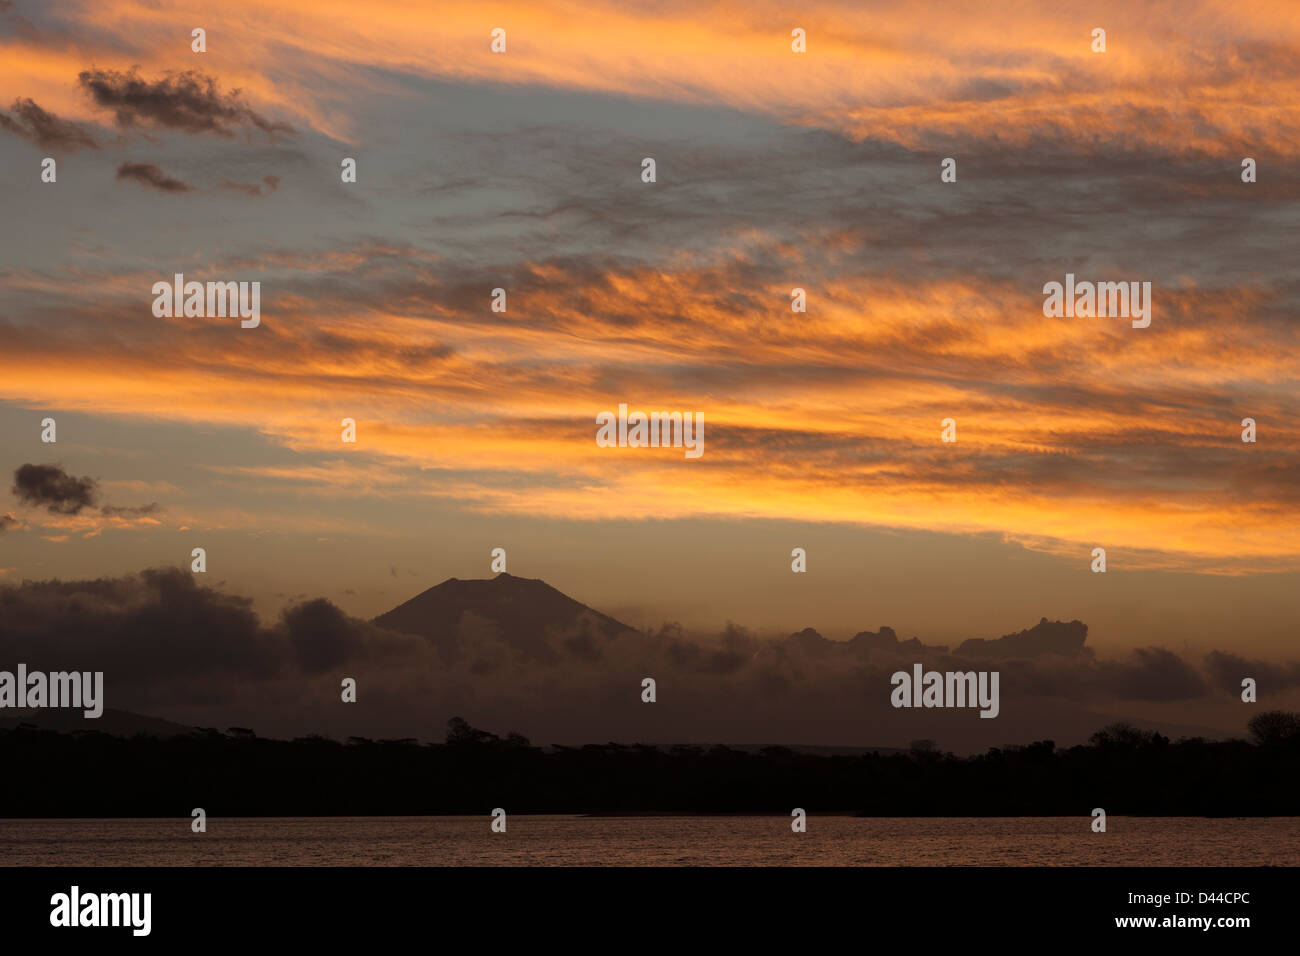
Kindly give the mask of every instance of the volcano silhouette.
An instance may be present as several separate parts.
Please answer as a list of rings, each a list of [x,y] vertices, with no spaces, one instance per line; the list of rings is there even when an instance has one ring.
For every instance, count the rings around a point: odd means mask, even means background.
[[[498,640],[526,656],[540,660],[555,660],[559,650],[580,654],[587,649],[596,650],[596,644],[636,630],[571,598],[542,581],[502,573],[493,578],[468,580],[448,579],[374,619],[374,623],[385,628],[431,639],[448,661],[461,658],[477,644]]]

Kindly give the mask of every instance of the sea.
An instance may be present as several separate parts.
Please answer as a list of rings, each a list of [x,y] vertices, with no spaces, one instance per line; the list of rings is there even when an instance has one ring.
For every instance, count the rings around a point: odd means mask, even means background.
[[[206,833],[191,832],[191,819],[0,819],[0,866],[838,866],[851,867],[964,866],[1295,866],[1300,863],[1300,817],[1236,818],[1110,816],[1104,832],[1093,832],[1091,816],[1040,818],[890,818],[810,815],[804,833],[793,832],[789,816],[647,816],[513,815],[506,812],[504,832],[493,832],[491,816],[252,818],[208,817]]]

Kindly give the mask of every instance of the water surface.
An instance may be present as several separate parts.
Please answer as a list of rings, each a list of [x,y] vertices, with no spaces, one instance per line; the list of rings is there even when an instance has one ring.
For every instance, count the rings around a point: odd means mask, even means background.
[[[807,833],[792,834],[789,819],[777,816],[667,817],[508,816],[506,834],[491,833],[487,814],[480,817],[208,818],[208,833],[192,834],[189,819],[0,820],[0,865],[77,865],[259,866],[742,865],[918,866],[923,865],[1171,865],[1175,866],[1296,865],[1300,843],[1300,817],[1258,818],[1109,818],[1106,834],[1090,832],[1091,818],[905,818],[809,817]]]

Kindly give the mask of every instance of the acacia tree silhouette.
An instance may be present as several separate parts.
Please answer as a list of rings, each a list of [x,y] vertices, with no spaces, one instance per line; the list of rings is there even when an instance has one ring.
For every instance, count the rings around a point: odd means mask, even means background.
[[[1300,714],[1278,710],[1262,712],[1249,720],[1246,726],[1258,745],[1277,745],[1293,740],[1300,740]]]
[[[445,741],[448,746],[473,746],[498,743],[500,739],[497,735],[472,727],[469,723],[459,716],[454,716],[448,722],[448,728]]]

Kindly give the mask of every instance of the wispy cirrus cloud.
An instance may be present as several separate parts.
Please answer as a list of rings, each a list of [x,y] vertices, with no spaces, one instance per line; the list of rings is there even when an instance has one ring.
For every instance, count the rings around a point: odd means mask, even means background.
[[[62,189],[28,200],[31,221],[54,222],[47,252],[22,246],[0,280],[0,399],[123,420],[231,426],[293,454],[268,465],[211,453],[218,480],[250,493],[238,503],[198,501],[182,520],[199,527],[407,532],[357,499],[423,497],[482,514],[620,521],[633,514],[767,518],[995,536],[1073,558],[1104,542],[1116,566],[1241,572],[1300,568],[1293,396],[1300,280],[1289,245],[1300,184],[1296,22],[1286,6],[1202,2],[1094,5],[1087,23],[1036,4],[1013,4],[994,22],[982,3],[912,5],[618,4],[453,7],[433,15],[419,5],[381,1],[361,9],[303,1],[208,8],[115,3],[28,9],[33,29],[0,38],[0,83],[67,122],[115,126],[123,143],[149,137],[156,171],[184,169],[200,229],[176,229],[168,189],[133,194],[130,214],[109,206],[100,232]],[[704,411],[708,452],[702,460],[595,448],[593,414],[627,400],[634,407]],[[1046,320],[1041,285],[1064,275],[1155,280],[1157,318],[1143,334],[1104,320]],[[182,269],[189,278],[262,279],[266,317],[254,339],[222,320],[152,317],[148,288]],[[190,11],[208,28],[219,68],[199,74],[176,23]],[[75,532],[153,517],[40,516]],[[259,494],[301,498],[310,515],[275,512]],[[359,420],[360,444],[339,455],[341,417]],[[361,183],[339,184],[340,156],[360,155]],[[640,184],[637,164],[648,154],[660,159],[659,183]],[[508,27],[509,53],[489,53],[487,29]],[[294,158],[273,142],[287,124],[301,132]],[[938,183],[939,158],[958,157],[959,182]],[[1259,157],[1260,182],[1241,184],[1239,161]],[[808,29],[809,54],[789,52],[791,27]],[[1089,51],[1091,26],[1109,30],[1107,54]],[[957,419],[959,443],[938,442],[940,420]],[[1239,441],[1244,416],[1260,422],[1259,444]],[[809,312],[790,313],[791,287],[808,290]],[[509,290],[507,314],[486,307],[495,287]],[[111,176],[119,156],[74,181]]]
[[[524,11],[510,5],[479,4],[440,10],[436,16],[403,0],[368,3],[363,14],[344,5],[256,0],[211,8],[183,3],[163,10],[118,0],[34,14],[24,49],[41,56],[60,57],[68,30],[95,35],[99,63],[109,55],[185,75],[188,50],[175,39],[175,22],[202,18],[213,37],[238,35],[242,42],[222,50],[226,67],[254,97],[294,112],[320,131],[347,138],[357,125],[337,104],[348,86],[366,96],[385,73],[471,83],[578,90],[693,104],[717,104],[774,117],[782,122],[830,129],[852,140],[884,140],[923,150],[992,142],[1025,146],[1065,142],[1088,153],[1147,148],[1164,153],[1218,155],[1226,143],[1243,143],[1276,154],[1295,152],[1300,126],[1286,106],[1300,91],[1293,69],[1300,31],[1285,0],[1242,6],[1225,0],[1135,5],[1117,0],[1093,4],[1086,22],[1029,0],[1011,3],[994,22],[978,1],[905,5],[824,0],[793,11],[775,1],[747,3],[589,3],[577,17],[568,3],[539,3]],[[247,122],[273,133],[279,125],[235,104],[202,79],[143,80],[127,72],[97,69],[86,79],[99,105],[121,110],[124,123],[153,122],[198,131]],[[490,53],[488,31],[501,24],[508,26],[509,52]],[[1106,53],[1092,52],[1090,30],[1100,24],[1109,32]],[[808,53],[792,54],[789,35],[795,26],[807,31]],[[16,60],[10,69],[0,66],[0,82],[35,73]],[[55,93],[52,77],[42,77],[28,95]]]
[[[814,309],[790,319],[788,283],[762,280],[754,263],[783,250],[756,244],[748,256],[684,261],[671,270],[606,261],[527,263],[507,272],[512,312],[501,322],[483,304],[490,279],[412,252],[376,248],[371,256],[330,252],[286,276],[256,353],[235,353],[222,344],[232,333],[218,320],[158,320],[128,300],[150,277],[123,278],[105,304],[118,317],[107,336],[101,313],[65,309],[66,340],[29,326],[7,330],[4,395],[111,412],[254,427],[307,456],[337,452],[342,409],[362,421],[363,457],[302,469],[269,469],[257,478],[356,493],[436,495],[490,512],[616,518],[669,497],[693,514],[776,517],[1003,535],[1042,550],[1077,553],[1081,544],[1103,540],[1140,566],[1236,570],[1293,567],[1300,559],[1294,474],[1298,434],[1287,418],[1285,383],[1300,378],[1291,326],[1235,322],[1244,302],[1258,316],[1285,307],[1286,289],[1167,290],[1149,335],[1110,320],[1045,320],[1038,288],[969,276],[921,281],[835,265],[836,237],[826,237]],[[594,445],[594,414],[625,401],[645,409],[693,409],[705,412],[708,454],[692,464],[660,452],[610,454]],[[1267,424],[1267,445],[1240,442],[1240,419],[1248,414]],[[939,442],[940,421],[951,416],[959,423],[956,446]]]

